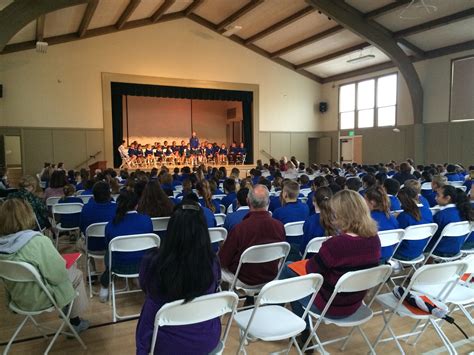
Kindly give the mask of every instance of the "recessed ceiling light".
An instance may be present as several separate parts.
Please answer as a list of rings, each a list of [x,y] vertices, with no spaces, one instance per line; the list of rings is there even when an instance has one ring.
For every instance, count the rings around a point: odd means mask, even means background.
[[[375,55],[371,54],[367,54],[369,55],[365,55],[354,58],[347,60],[347,63],[354,64],[370,60],[375,58]]]

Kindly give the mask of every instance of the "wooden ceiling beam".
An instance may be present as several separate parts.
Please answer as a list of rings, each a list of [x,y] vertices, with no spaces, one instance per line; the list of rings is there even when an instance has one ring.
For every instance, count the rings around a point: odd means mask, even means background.
[[[357,51],[361,50],[370,46],[371,46],[371,44],[367,42],[366,42],[359,44],[325,55],[308,61],[295,66],[297,70],[298,70],[316,65],[321,63],[326,62],[331,60],[351,53]]]
[[[433,29],[466,19],[474,16],[474,7],[469,9],[465,10],[443,17],[430,21],[401,30],[393,33],[395,39],[402,38]]]
[[[130,2],[122,13],[115,26],[120,30],[125,24],[130,17],[141,2],[141,0],[130,0]]]
[[[426,58],[430,59],[455,53],[464,51],[473,50],[474,48],[474,40],[473,40],[461,43],[447,46],[427,51],[426,54]]]
[[[84,37],[87,31],[89,25],[97,8],[99,0],[90,0],[88,3],[80,25],[77,33],[80,38]]]
[[[244,40],[247,45],[252,43],[273,33],[281,29],[302,18],[315,11],[312,6],[308,6],[303,9],[284,19],[255,34]]]
[[[295,43],[285,47],[270,54],[272,58],[279,57],[283,55],[301,48],[316,42],[338,33],[344,29],[342,26],[338,25],[319,33]]]
[[[342,0],[305,0],[310,4],[330,17],[343,26],[350,30],[381,50],[394,62],[403,76],[407,85],[410,94],[415,125],[423,123],[423,88],[417,72],[414,67],[411,60],[398,45],[396,41],[388,31],[378,24],[371,20],[364,19],[364,14],[350,6]]]
[[[422,59],[424,58],[426,53],[420,48],[416,46],[410,42],[405,39],[401,38],[397,40],[397,42],[403,45],[411,51],[412,51],[416,58]]]
[[[159,21],[160,19],[165,13],[176,1],[177,0],[165,0],[163,4],[160,5],[160,6],[154,13],[150,18],[153,24]]]
[[[184,10],[185,16],[187,16],[194,12],[204,1],[205,0],[195,0]]]
[[[228,38],[238,44],[270,60],[300,74],[313,80],[317,82],[322,82],[322,78],[316,75],[311,73],[304,70],[297,71],[294,65],[282,59],[278,58],[271,58],[270,53],[259,47],[255,45],[251,44],[247,45],[243,39],[235,35],[228,37]],[[217,30],[217,26],[205,19],[195,14],[189,14],[188,18],[206,28],[219,34],[222,34]]]
[[[257,7],[265,1],[266,0],[252,0],[247,4],[236,11],[222,21],[217,25],[217,30],[220,31],[224,31],[226,26],[227,26],[236,21]]]
[[[391,68],[395,68],[397,66],[391,61],[382,63],[363,68],[358,69],[343,73],[323,78],[323,83],[328,83],[347,79],[362,75],[363,75]]]
[[[398,0],[398,1],[391,3],[381,7],[368,12],[364,14],[364,18],[368,19],[372,19],[398,9],[399,8],[405,5],[407,5],[412,1],[410,0]]]
[[[36,24],[36,37],[35,35],[36,41],[42,42],[44,38],[45,19],[45,16],[47,15],[42,15],[37,19]]]

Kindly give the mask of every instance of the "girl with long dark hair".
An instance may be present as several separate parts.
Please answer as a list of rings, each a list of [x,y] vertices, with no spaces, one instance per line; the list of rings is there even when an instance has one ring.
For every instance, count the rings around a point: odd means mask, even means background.
[[[148,354],[150,350],[155,316],[156,312],[166,303],[178,300],[182,300],[186,303],[197,297],[216,292],[220,278],[220,266],[216,257],[211,248],[209,233],[202,210],[198,204],[189,200],[182,204],[177,205],[168,225],[167,236],[162,242],[160,249],[151,251],[144,256],[140,269],[140,285],[146,294],[146,298],[137,327],[136,336],[137,354]],[[221,327],[219,318],[195,324],[183,326],[163,327],[158,333],[155,354],[173,354],[177,353],[196,354],[208,354],[216,347],[220,339]]]
[[[149,181],[146,185],[143,191],[140,199],[138,203],[137,211],[150,217],[164,217],[171,216],[173,209],[174,205],[171,201],[158,182],[154,181]]]

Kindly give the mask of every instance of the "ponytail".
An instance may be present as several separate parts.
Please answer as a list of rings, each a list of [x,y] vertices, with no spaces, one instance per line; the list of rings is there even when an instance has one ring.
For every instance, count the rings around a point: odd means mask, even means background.
[[[138,196],[132,191],[124,190],[126,191],[122,191],[117,199],[117,208],[115,216],[112,222],[116,225],[122,221],[127,213],[127,212],[135,210],[138,203]]]
[[[419,208],[417,204],[418,198],[417,192],[413,189],[409,187],[403,187],[398,193],[397,197],[400,201],[402,207],[404,211],[412,215],[417,221],[421,221],[421,213]]]
[[[319,187],[315,192],[313,196],[313,201],[318,207],[320,211],[320,225],[324,228],[326,235],[332,235],[336,232],[334,227],[332,223],[333,219],[333,213],[332,208],[330,202],[333,195],[332,191],[328,186]]]
[[[373,209],[384,212],[387,217],[390,217],[390,201],[388,196],[385,190],[382,186],[373,186],[368,188],[364,196],[370,201],[375,202],[375,208]]]

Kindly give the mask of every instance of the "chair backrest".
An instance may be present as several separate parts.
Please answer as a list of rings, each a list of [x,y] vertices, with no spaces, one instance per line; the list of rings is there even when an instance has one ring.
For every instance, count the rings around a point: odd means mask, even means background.
[[[444,237],[458,237],[465,236],[467,237],[471,232],[472,227],[470,222],[468,221],[463,221],[459,222],[453,222],[446,225],[443,229],[441,233],[440,239]]]
[[[426,182],[421,185],[421,190],[432,190],[431,182]]]
[[[231,313],[222,341],[224,345],[228,335],[232,321],[238,302],[238,296],[233,292],[225,291],[217,293],[198,297],[187,303],[182,300],[180,300],[165,304],[157,313],[155,317],[154,328],[150,354],[154,354],[154,351],[159,327],[166,326],[180,326],[190,324],[195,324],[216,318],[228,313]]]
[[[467,187],[465,186],[455,186],[455,188],[460,190],[464,192],[468,191],[467,190]]]
[[[436,206],[432,206],[434,207],[430,207],[430,210],[433,216],[440,211],[440,207]]]
[[[472,254],[467,256],[461,260],[467,264],[467,268],[465,272],[473,274],[474,272],[474,254]]]
[[[84,204],[78,203],[58,203],[52,206],[52,211],[53,215],[64,215],[81,213],[83,205]]]
[[[216,213],[218,214],[214,214],[215,220],[216,218],[216,223],[218,227],[224,225],[225,220],[226,216],[225,214],[221,213]],[[223,206],[222,204],[221,207]]]
[[[224,242],[225,241],[227,237],[227,233],[228,233],[226,229],[221,227],[216,227],[212,228],[208,228],[209,232],[211,243],[222,242]]]
[[[153,248],[160,248],[160,237],[153,233],[148,233],[146,234],[142,234],[128,235],[116,237],[112,239],[109,243],[109,255],[113,252],[131,252],[142,251]],[[108,256],[111,257],[111,255]]]
[[[228,195],[222,194],[217,194],[212,196],[212,200],[217,200],[219,201],[226,197]]]
[[[61,198],[62,197],[49,197],[48,199],[47,197],[46,204],[48,207],[52,207],[54,205],[58,203]]]
[[[287,256],[290,250],[290,245],[285,242],[279,242],[277,243],[273,243],[258,245],[253,246],[246,249],[242,254],[240,258],[240,263],[264,263],[281,259],[286,259]]]
[[[227,214],[233,213],[233,206],[234,205],[230,204],[227,209]]]
[[[281,280],[272,281],[266,284],[259,293],[256,303],[258,306],[266,304],[282,304],[298,300],[310,295],[317,293],[322,285],[324,279],[322,275],[313,273],[307,275]]]
[[[89,238],[105,238],[105,228],[108,222],[102,222],[100,223],[96,223],[89,225],[86,229],[86,234],[85,232],[86,238],[86,249],[88,249]]]
[[[224,214],[226,213],[226,209],[225,205],[221,205],[223,204],[219,205],[220,207],[220,211],[223,215]]]
[[[421,240],[425,239],[430,238],[435,234],[438,227],[437,224],[433,223],[429,223],[427,224],[423,224],[410,226],[405,229],[405,233],[403,239],[404,240]]]
[[[93,195],[81,195],[77,196],[77,197],[81,198],[84,204],[88,203],[91,198],[93,198]]]
[[[302,260],[305,259],[308,253],[317,253],[321,247],[324,241],[325,241],[330,237],[318,237],[311,239],[308,243],[305,249],[305,251],[303,255]]]
[[[368,290],[380,284],[385,282],[390,276],[392,272],[392,267],[389,265],[380,265],[375,267],[367,269],[349,272],[345,273],[338,281],[334,289],[333,294],[344,292],[356,292]]]
[[[82,189],[81,190],[77,190],[75,194],[77,196],[79,196],[86,190]]]
[[[312,190],[310,189],[312,188],[304,188],[306,189],[301,189],[300,192],[302,194],[306,197],[310,194]]]
[[[448,181],[448,184],[452,186],[457,187],[463,186],[463,183],[465,182],[461,181]]]
[[[184,191],[183,190],[183,186],[181,185],[176,185],[175,187],[174,185],[174,190],[180,192]]]
[[[154,217],[152,218],[151,218],[153,226],[153,231],[155,232],[166,231],[167,229],[170,218],[171,217]]]
[[[296,222],[286,223],[284,226],[285,229],[285,233],[287,237],[296,236],[301,236],[304,234],[303,229],[304,221],[298,221]]]
[[[403,238],[405,233],[405,229],[395,229],[391,230],[379,231],[378,234],[381,243],[381,247],[397,246]]]

